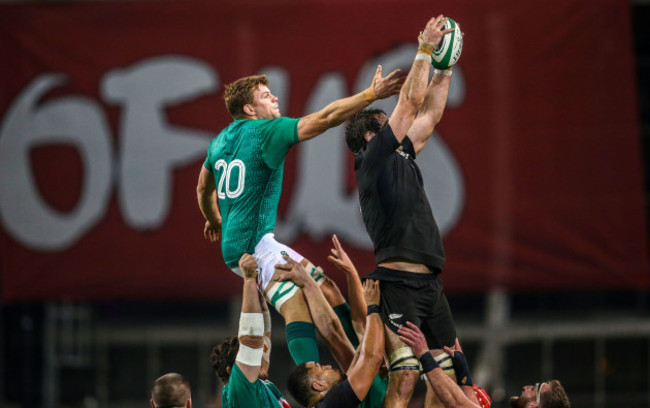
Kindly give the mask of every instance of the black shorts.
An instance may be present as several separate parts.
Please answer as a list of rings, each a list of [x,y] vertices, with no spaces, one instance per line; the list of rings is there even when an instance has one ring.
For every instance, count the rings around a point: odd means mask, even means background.
[[[390,269],[379,267],[362,278],[380,280],[381,302],[380,307],[382,320],[386,326],[396,333],[398,328],[409,321],[418,326],[425,335],[429,349],[440,349],[444,346],[453,347],[456,336],[456,332],[450,308],[443,292],[442,280],[435,274],[422,274]]]

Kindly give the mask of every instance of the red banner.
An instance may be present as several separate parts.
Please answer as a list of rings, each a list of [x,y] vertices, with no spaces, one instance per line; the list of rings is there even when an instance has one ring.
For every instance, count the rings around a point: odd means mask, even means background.
[[[437,9],[428,2],[395,0],[371,6],[364,2],[241,3],[229,5],[206,1],[0,5],[0,252],[3,300],[212,299],[240,292],[240,279],[224,266],[219,248],[202,239],[203,220],[196,201],[196,182],[209,140],[231,121],[222,100],[223,85],[248,74],[267,73],[285,116],[300,117],[368,86],[378,63],[387,71],[411,66],[417,35],[431,14],[443,13],[457,20],[466,36],[463,54],[453,76],[446,112],[432,139],[418,158],[432,206],[443,233],[448,262],[443,277],[449,291],[482,291],[494,287],[515,290],[590,288],[646,288],[650,285],[635,86],[628,3],[620,0],[598,0],[454,2]],[[293,149],[288,156],[276,238],[325,267],[332,233],[337,233],[363,273],[374,268],[372,249],[360,218],[351,163],[340,127]],[[393,99],[375,104],[390,112],[397,101]]]

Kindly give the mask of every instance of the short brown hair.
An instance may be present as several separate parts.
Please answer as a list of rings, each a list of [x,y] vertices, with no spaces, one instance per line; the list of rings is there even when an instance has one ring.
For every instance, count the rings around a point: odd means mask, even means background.
[[[233,118],[237,119],[242,118],[244,114],[243,107],[247,104],[253,104],[254,92],[260,85],[268,86],[268,78],[264,75],[255,75],[239,79],[229,84],[225,85],[224,98],[226,106]]]
[[[224,385],[228,384],[230,375],[227,370],[228,367],[233,368],[239,348],[239,342],[237,337],[229,337],[221,344],[214,346],[211,352],[210,357],[214,373]]]
[[[567,395],[563,387],[558,380],[553,380],[548,382],[549,390],[541,394],[540,399],[540,408],[570,408],[571,405]]]
[[[151,398],[154,404],[158,408],[170,408],[185,407],[187,402],[191,396],[191,390],[189,382],[183,378],[180,374],[174,373],[168,373],[155,380],[151,393]]]

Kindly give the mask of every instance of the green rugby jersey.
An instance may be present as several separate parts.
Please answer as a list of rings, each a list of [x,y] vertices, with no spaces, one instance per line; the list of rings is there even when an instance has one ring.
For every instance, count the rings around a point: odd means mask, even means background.
[[[259,379],[252,383],[247,379],[236,364],[232,368],[229,383],[222,388],[222,408],[290,408],[289,404],[282,396],[280,392],[272,382]]]
[[[272,232],[275,225],[282,184],[284,159],[290,147],[298,142],[297,124],[300,119],[280,117],[275,119],[235,120],[210,142],[204,166],[213,173],[217,190],[218,204],[222,219],[222,254],[227,265],[231,268],[236,267],[241,256],[245,253],[253,253],[256,245],[265,234]]]

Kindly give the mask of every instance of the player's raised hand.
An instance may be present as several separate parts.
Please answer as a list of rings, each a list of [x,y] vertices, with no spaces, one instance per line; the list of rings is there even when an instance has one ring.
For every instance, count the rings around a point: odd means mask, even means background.
[[[358,276],[358,273],[354,265],[349,257],[342,247],[335,233],[332,237],[332,241],[334,248],[331,248],[331,255],[329,255],[327,259],[331,263],[338,269],[349,275],[353,274]]]
[[[257,280],[257,272],[258,266],[255,259],[252,255],[248,254],[243,254],[239,261],[239,267],[242,273],[245,280]]]
[[[382,66],[378,65],[377,69],[372,81],[371,88],[374,95],[377,99],[383,99],[399,93],[406,79],[406,76],[400,75],[401,69],[396,69],[382,79]]]

